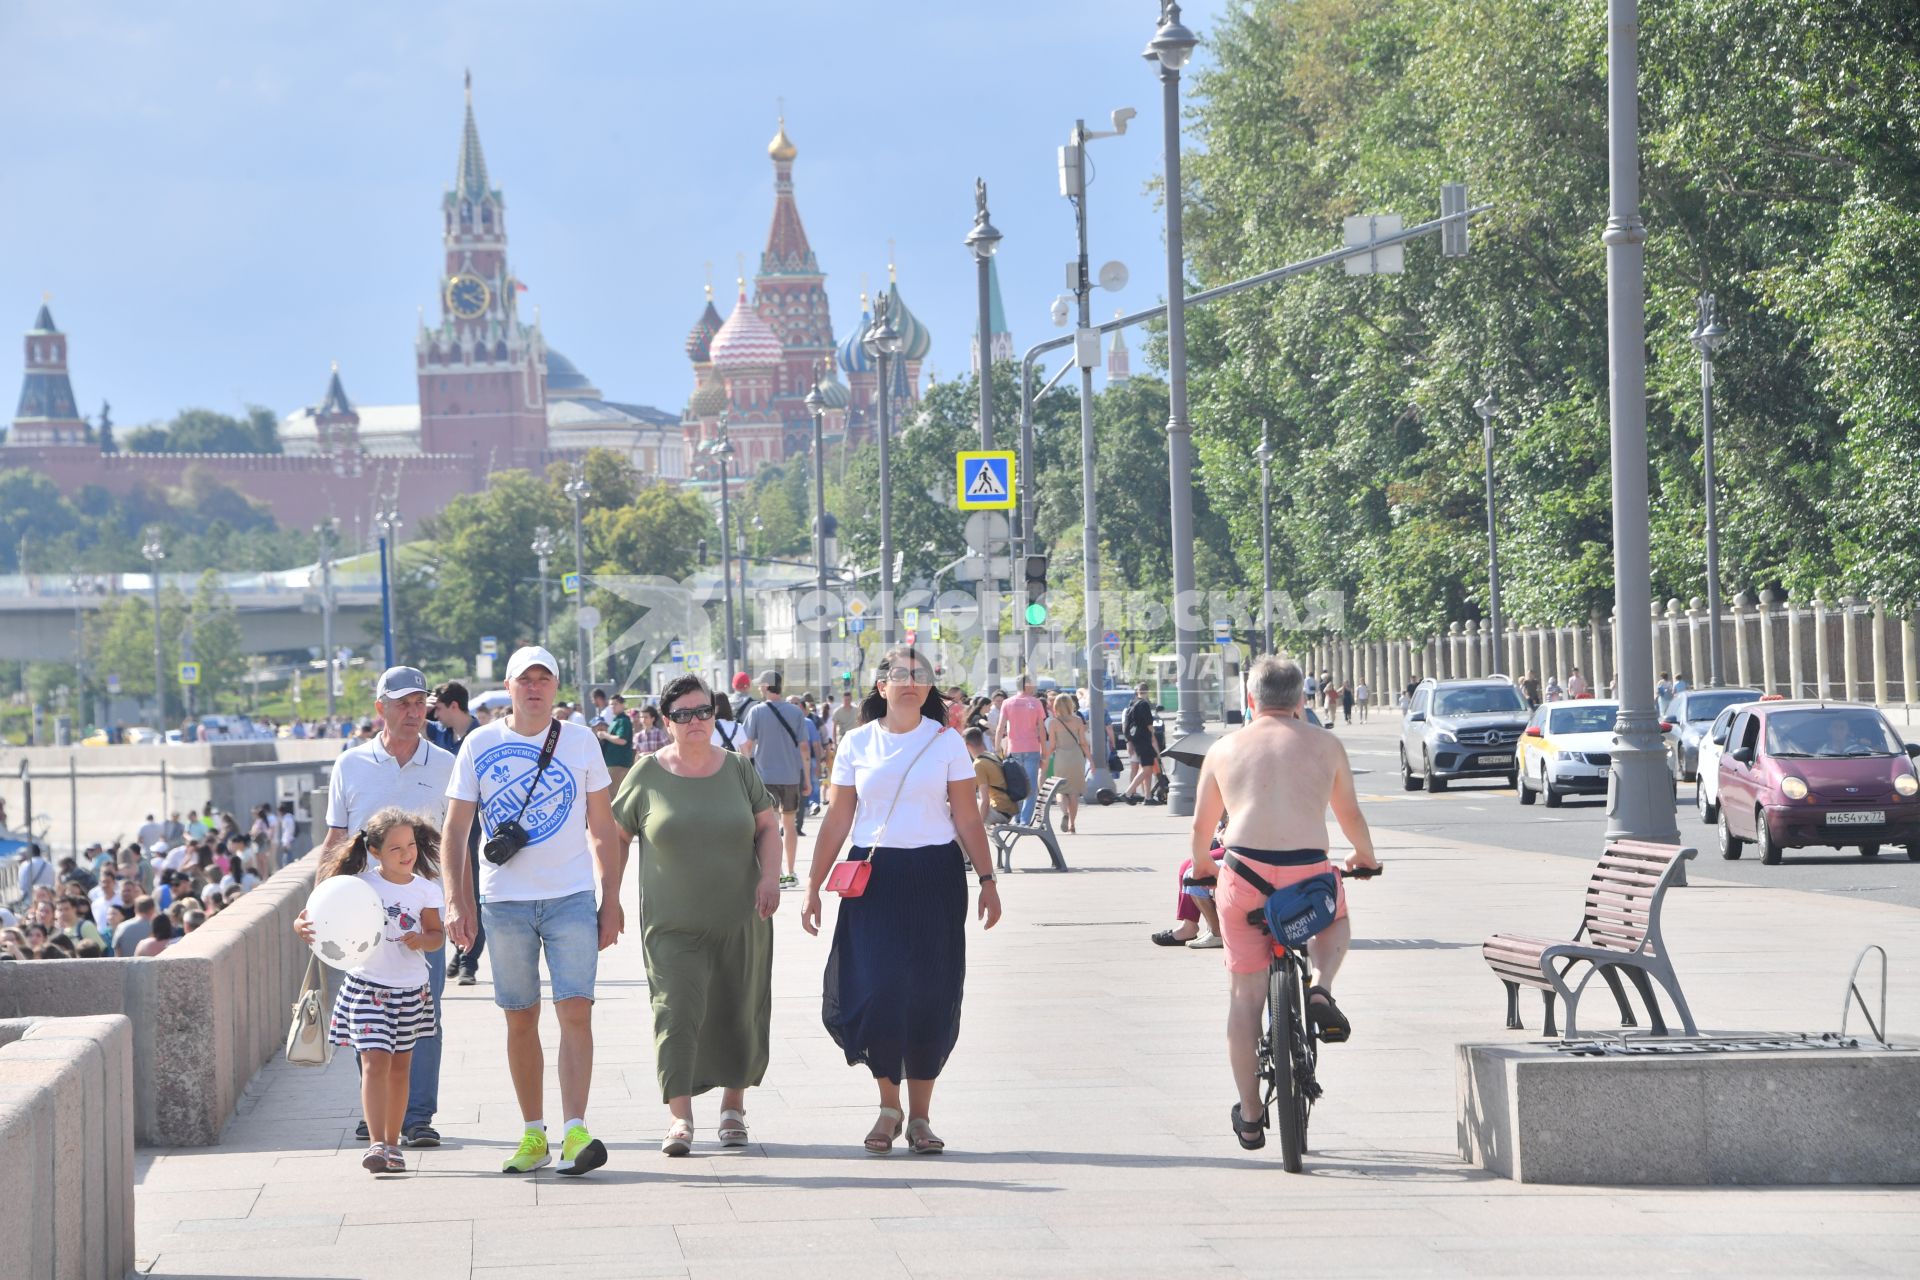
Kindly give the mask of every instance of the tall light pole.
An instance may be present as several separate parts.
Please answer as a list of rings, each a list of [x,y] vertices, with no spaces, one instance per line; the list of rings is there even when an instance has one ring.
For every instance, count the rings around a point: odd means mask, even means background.
[[[1502,665],[1501,644],[1500,582],[1498,569],[1495,512],[1493,419],[1500,410],[1497,395],[1491,390],[1473,404],[1482,421],[1485,476],[1485,490],[1489,583],[1489,615],[1488,620],[1492,651],[1488,671],[1493,671]]]
[[[537,578],[539,613],[539,629],[537,644],[545,646],[549,625],[549,603],[547,585],[550,558],[556,546],[550,526],[536,526],[535,535],[530,548],[537,558]]]
[[[396,666],[392,582],[395,572],[396,533],[403,523],[398,513],[391,505],[376,515],[376,522],[380,530],[379,549],[381,576],[382,617],[384,668]]]
[[[720,540],[722,556],[723,628],[726,651],[725,664],[729,690],[736,670],[737,660],[731,568],[730,530],[729,465],[735,453],[728,436],[728,415],[724,410],[720,417],[716,436],[702,449],[717,461],[720,473],[721,495],[721,521]]]
[[[819,389],[826,367],[816,360],[813,369],[813,382],[804,400],[812,422],[812,447],[814,466],[814,539],[816,600],[823,608],[827,599],[826,560],[826,518],[824,504],[824,419],[826,402]],[[832,693],[828,653],[829,640],[824,617],[816,617],[817,632],[818,674],[824,704],[831,701]]]
[[[1713,688],[1723,685],[1720,625],[1720,586],[1713,414],[1713,361],[1715,353],[1729,337],[1729,332],[1716,318],[1714,296],[1704,292],[1699,298],[1700,320],[1690,339],[1700,356],[1703,435],[1703,479],[1705,498],[1706,577],[1708,618],[1709,682]]]
[[[1607,255],[1611,462],[1616,594],[1615,617],[1619,619],[1618,680],[1619,711],[1612,753],[1606,838],[1678,843],[1674,786],[1654,705],[1652,638],[1646,622],[1651,612],[1650,522],[1645,377],[1644,225],[1639,210],[1637,0],[1608,0],[1609,214],[1603,238]]]
[[[161,599],[160,564],[166,558],[158,529],[150,531],[142,546],[142,556],[148,561],[154,625],[154,656],[156,709],[155,728],[164,737],[166,720],[164,662],[161,621]]]
[[[879,542],[880,641],[883,648],[893,645],[896,636],[895,625],[891,512],[890,437],[892,432],[890,401],[894,359],[904,346],[903,340],[888,320],[889,294],[881,293],[875,301],[871,326],[862,339],[863,347],[876,359],[878,380]]]
[[[1274,653],[1273,622],[1271,530],[1271,467],[1273,455],[1267,421],[1263,420],[1262,441],[1256,452],[1261,471],[1261,536],[1263,576],[1262,617],[1264,652],[1270,655]]]
[[[1185,296],[1180,143],[1180,75],[1199,40],[1181,21],[1178,0],[1162,0],[1159,24],[1143,55],[1157,66],[1163,89],[1167,291],[1167,326],[1170,414],[1167,426],[1168,436],[1177,695],[1179,731],[1183,736],[1203,729],[1197,672],[1201,638],[1192,618],[1197,607],[1193,535],[1192,437],[1188,414],[1184,320]],[[1168,796],[1170,816],[1192,816],[1197,799],[1197,769],[1183,768],[1176,773]]]
[[[579,707],[583,709],[588,705],[591,674],[589,655],[589,633],[585,615],[583,501],[591,492],[584,475],[584,463],[576,463],[562,491],[572,504],[573,537],[576,583],[576,615],[577,671],[579,686]]]
[[[330,725],[337,715],[336,683],[337,656],[335,651],[333,630],[335,603],[332,576],[337,520],[331,516],[315,526],[321,579],[321,604],[326,690],[326,714]]]
[[[964,240],[975,259],[977,271],[977,315],[979,352],[978,389],[981,449],[994,449],[992,410],[993,397],[990,288],[991,261],[1003,237],[990,221],[985,178],[976,178],[976,220]],[[998,576],[992,573],[993,560],[989,546],[986,564],[988,571],[977,583],[979,613],[983,627],[986,685],[990,689],[999,687],[999,611]],[[1018,477],[1016,484],[1031,484],[1031,477]]]

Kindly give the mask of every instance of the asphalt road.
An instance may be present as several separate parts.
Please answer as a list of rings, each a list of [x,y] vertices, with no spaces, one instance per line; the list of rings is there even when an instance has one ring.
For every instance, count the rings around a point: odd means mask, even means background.
[[[1369,823],[1398,830],[1593,860],[1601,851],[1605,830],[1605,798],[1568,798],[1558,811],[1547,811],[1541,803],[1522,808],[1514,791],[1498,780],[1459,782],[1440,795],[1401,790],[1396,750],[1399,716],[1391,714],[1336,730],[1347,745]],[[1695,874],[1765,886],[1777,885],[1920,908],[1920,862],[1911,862],[1899,846],[1890,846],[1875,859],[1864,859],[1857,852],[1828,849],[1787,850],[1779,866],[1761,866],[1750,846],[1741,860],[1727,861],[1719,856],[1716,830],[1702,823],[1694,806],[1694,784],[1681,783],[1677,791],[1677,820],[1682,841],[1699,849]]]

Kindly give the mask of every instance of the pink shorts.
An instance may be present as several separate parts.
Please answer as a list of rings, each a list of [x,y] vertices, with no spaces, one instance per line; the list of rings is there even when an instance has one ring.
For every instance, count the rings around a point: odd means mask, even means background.
[[[1224,946],[1225,966],[1230,973],[1249,974],[1267,970],[1274,954],[1272,938],[1249,920],[1248,913],[1262,909],[1267,895],[1244,879],[1222,860],[1215,894]],[[1285,866],[1273,866],[1248,860],[1255,873],[1275,890],[1335,869],[1331,861]],[[1344,879],[1336,877],[1338,885],[1336,919],[1348,918]]]

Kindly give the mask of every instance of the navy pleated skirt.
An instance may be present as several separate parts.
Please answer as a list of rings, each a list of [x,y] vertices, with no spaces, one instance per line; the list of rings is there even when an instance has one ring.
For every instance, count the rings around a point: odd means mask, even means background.
[[[867,854],[874,867],[863,895],[841,901],[824,981],[823,1023],[851,1064],[866,1064],[876,1079],[936,1079],[955,1045],[959,1030],[965,973],[965,928],[968,906],[965,856],[955,842],[915,848],[882,847]]]

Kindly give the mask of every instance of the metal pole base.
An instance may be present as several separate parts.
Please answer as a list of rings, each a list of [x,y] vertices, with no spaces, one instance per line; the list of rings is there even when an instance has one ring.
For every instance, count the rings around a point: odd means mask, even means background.
[[[1676,818],[1676,790],[1656,721],[1639,713],[1622,713],[1612,753],[1612,767],[1609,780],[1606,838],[1677,844],[1680,839]]]

